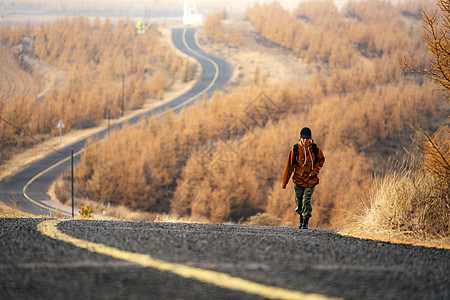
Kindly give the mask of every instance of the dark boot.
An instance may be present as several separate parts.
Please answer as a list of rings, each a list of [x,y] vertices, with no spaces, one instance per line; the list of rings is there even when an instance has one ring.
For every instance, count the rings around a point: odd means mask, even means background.
[[[300,214],[300,218],[298,227],[301,229],[303,225],[303,221],[304,221],[302,214]]]
[[[302,225],[302,229],[308,229],[308,224],[309,218],[305,218],[303,221]]]

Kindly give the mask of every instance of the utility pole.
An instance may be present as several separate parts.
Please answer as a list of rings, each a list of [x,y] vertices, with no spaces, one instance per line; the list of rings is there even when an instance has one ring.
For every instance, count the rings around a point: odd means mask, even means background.
[[[108,135],[110,132],[110,109],[108,109]]]
[[[71,155],[71,185],[72,203],[72,218],[74,218],[74,171],[73,164],[74,166],[73,157],[73,150],[72,148]]]
[[[122,72],[122,116],[124,116],[124,75]]]

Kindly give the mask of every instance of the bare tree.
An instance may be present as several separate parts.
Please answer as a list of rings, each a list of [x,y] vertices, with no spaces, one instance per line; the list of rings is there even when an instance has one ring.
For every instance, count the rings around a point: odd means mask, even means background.
[[[412,59],[409,63],[406,58],[402,59],[403,64],[406,71],[421,73],[435,81],[441,86],[441,92],[445,97],[442,103],[448,103],[450,96],[450,0],[438,0],[437,5],[439,9],[435,11],[433,15],[428,14],[426,10],[423,11],[422,21],[426,32],[424,35],[427,45],[428,50],[431,55],[429,67],[422,68],[414,65]],[[442,192],[442,200],[445,204],[447,211],[450,206],[448,195],[450,187],[450,134],[449,127],[445,126],[437,130],[433,136],[428,135],[416,122],[416,126],[410,125],[417,136],[413,139],[422,155],[418,158],[409,152],[420,168],[432,174],[442,183],[439,187],[440,192]],[[448,111],[442,111],[448,116],[450,116]]]
[[[424,35],[429,53],[431,54],[430,63],[429,67],[420,67],[414,64],[412,59],[408,62],[406,56],[402,60],[405,71],[408,71],[423,74],[435,81],[441,86],[441,91],[445,97],[442,103],[449,102],[450,94],[450,0],[438,0],[437,6],[440,9],[436,10],[431,16],[424,8],[423,13],[420,17],[422,19],[423,25],[426,31]],[[447,111],[443,112],[449,115]]]

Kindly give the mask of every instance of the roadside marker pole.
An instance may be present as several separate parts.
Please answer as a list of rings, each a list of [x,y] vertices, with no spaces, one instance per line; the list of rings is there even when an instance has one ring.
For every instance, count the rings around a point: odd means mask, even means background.
[[[60,146],[62,142],[62,128],[64,128],[64,124],[63,124],[62,120],[60,120],[57,126],[58,129],[59,127],[60,135]]]
[[[72,148],[71,155],[71,185],[72,203],[72,218],[74,218],[74,178],[73,161],[73,150]]]

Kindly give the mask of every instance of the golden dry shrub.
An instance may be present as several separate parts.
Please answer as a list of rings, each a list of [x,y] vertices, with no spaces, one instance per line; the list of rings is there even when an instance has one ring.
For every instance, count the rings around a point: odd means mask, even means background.
[[[273,216],[268,213],[258,213],[255,215],[250,217],[244,224],[244,225],[265,226],[280,226],[281,224],[281,219]]]
[[[448,180],[445,188],[443,182],[426,172],[420,170],[410,169],[406,163],[402,166],[391,169],[385,176],[374,181],[367,206],[362,214],[354,215],[351,223],[346,229],[357,234],[384,237],[389,236],[399,238],[413,237],[421,240],[449,238],[450,213]]]
[[[90,207],[90,204],[86,204],[81,206],[79,212],[79,217],[83,219],[93,219],[94,217],[93,218],[92,214],[94,210]]]

